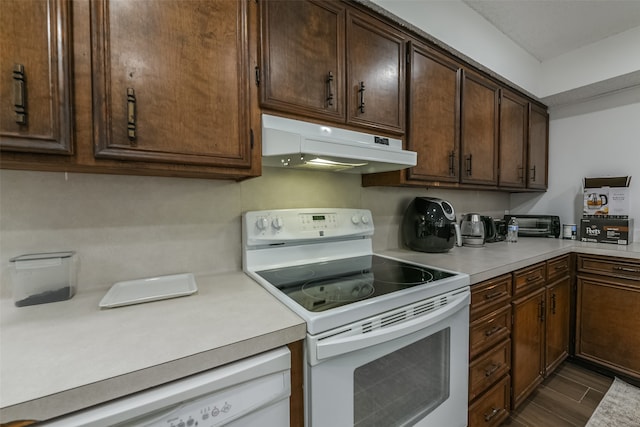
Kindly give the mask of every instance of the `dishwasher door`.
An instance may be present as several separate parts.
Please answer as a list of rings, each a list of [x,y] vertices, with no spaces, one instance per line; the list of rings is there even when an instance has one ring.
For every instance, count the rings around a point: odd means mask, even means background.
[[[238,427],[278,427],[289,426],[290,369],[290,351],[285,347],[274,350],[144,391],[46,422],[40,425],[61,427],[75,426],[100,427],[114,426],[199,427],[229,426]]]

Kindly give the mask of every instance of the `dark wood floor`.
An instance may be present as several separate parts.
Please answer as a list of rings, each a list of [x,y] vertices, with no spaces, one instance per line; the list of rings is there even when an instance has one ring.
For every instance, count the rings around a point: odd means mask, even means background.
[[[547,378],[517,410],[513,412],[503,426],[520,427],[584,427],[589,418],[612,383],[612,379],[594,372],[574,363],[564,362],[552,375]]]

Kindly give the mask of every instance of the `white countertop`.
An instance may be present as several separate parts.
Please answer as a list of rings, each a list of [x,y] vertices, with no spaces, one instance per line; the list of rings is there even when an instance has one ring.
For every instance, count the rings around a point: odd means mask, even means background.
[[[107,290],[78,293],[69,301],[17,308],[9,298],[0,301],[0,422],[18,419],[45,419],[80,409],[209,369],[305,338],[306,327],[303,321],[246,275],[240,272],[221,275],[196,277],[199,293],[189,296],[144,304],[100,310],[97,305]],[[585,243],[561,239],[521,238],[514,245],[503,242],[486,244],[483,248],[457,247],[446,253],[432,254],[400,249],[383,251],[378,253],[419,263],[469,274],[472,284],[567,253],[575,252],[640,259],[640,243],[626,246]]]
[[[93,405],[209,369],[302,339],[306,333],[306,323],[243,273],[196,277],[199,292],[189,296],[110,309],[99,309],[98,304],[107,290],[79,292],[68,301],[17,308],[10,298],[0,301],[0,421],[4,422],[19,419],[45,419]]]
[[[502,242],[488,243],[483,247],[455,247],[447,253],[424,253],[403,249],[385,250],[379,254],[399,258],[409,261],[464,273],[469,274],[471,285],[554,257],[573,252],[640,259],[640,243],[635,243],[628,245],[599,244],[550,238],[544,238],[520,237],[517,243],[510,243]]]

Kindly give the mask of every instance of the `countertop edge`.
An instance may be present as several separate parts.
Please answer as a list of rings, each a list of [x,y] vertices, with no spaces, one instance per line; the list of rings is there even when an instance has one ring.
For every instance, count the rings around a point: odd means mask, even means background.
[[[304,339],[306,335],[306,325],[303,323],[232,344],[133,372],[29,401],[1,408],[3,423],[9,420],[26,419],[44,420],[70,413],[113,400],[141,391],[212,369]]]

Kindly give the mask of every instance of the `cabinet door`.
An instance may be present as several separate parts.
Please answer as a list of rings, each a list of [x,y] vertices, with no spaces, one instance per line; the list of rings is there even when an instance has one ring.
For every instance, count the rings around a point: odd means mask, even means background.
[[[371,17],[350,10],[347,15],[347,57],[349,57],[347,75],[347,119],[348,123],[399,133],[403,133],[405,124],[405,42],[402,34],[391,27]]]
[[[408,178],[417,180],[455,182],[459,182],[459,157],[460,84],[461,68],[458,64],[424,45],[412,42],[409,46],[408,93],[408,120],[407,149],[418,152],[418,164],[408,170]]]
[[[462,154],[461,163],[461,182],[488,185],[497,185],[498,157],[498,147],[499,87],[494,83],[473,72],[465,70],[463,74],[462,97],[461,150]]]
[[[265,1],[261,3],[262,29],[262,60],[263,80],[260,84],[261,88],[261,103],[262,107],[320,118],[329,118],[343,122],[345,118],[344,108],[345,104],[344,88],[345,76],[344,64],[345,28],[345,10],[343,5],[333,2],[293,0],[295,1]]]
[[[187,2],[176,0],[153,1],[105,0],[91,3],[93,47],[94,133],[95,157],[103,158],[238,168],[250,168],[251,132],[249,124],[249,96],[247,23],[247,1],[192,0]]]
[[[640,379],[640,315],[640,287],[636,281],[632,281],[608,277],[594,278],[578,276],[577,282],[576,321],[576,356],[604,366],[615,371]]]
[[[545,368],[545,376],[547,376],[568,356],[569,346],[570,314],[570,277],[567,277],[547,287],[546,294],[546,322]]]
[[[545,289],[541,288],[513,302],[512,350],[512,402],[514,409],[543,381],[543,371],[544,319]]]
[[[499,144],[500,150],[499,185],[503,187],[524,188],[526,184],[525,180],[526,170],[526,147],[528,132],[527,122],[529,105],[526,100],[506,90],[501,90],[500,113],[500,139]]]
[[[531,104],[529,114],[528,162],[527,181],[528,188],[537,189],[547,189],[548,183],[548,125],[549,117],[547,111],[535,105]]]
[[[66,0],[26,0],[22,1],[3,1],[0,19],[0,149],[10,151],[50,153],[68,155],[73,153],[73,142],[71,78],[70,3]]]

